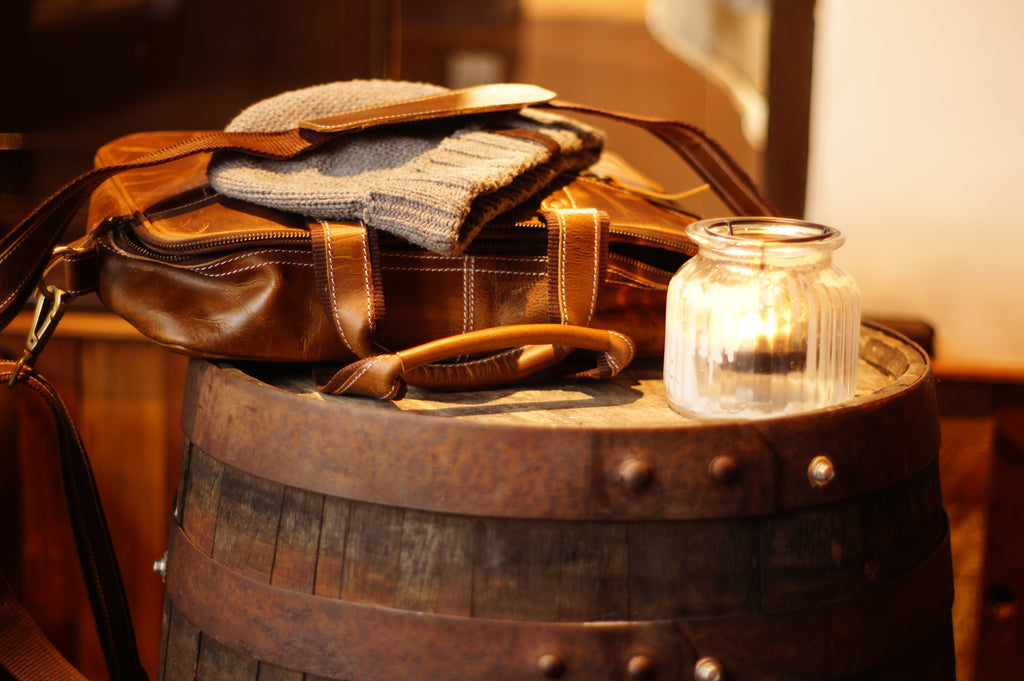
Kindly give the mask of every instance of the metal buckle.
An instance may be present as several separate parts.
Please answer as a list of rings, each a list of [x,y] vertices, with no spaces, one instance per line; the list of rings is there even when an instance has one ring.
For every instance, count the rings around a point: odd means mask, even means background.
[[[7,387],[14,388],[24,368],[31,368],[32,364],[52,335],[67,306],[67,292],[53,285],[50,285],[39,291],[34,317],[26,341],[25,350],[15,366]]]

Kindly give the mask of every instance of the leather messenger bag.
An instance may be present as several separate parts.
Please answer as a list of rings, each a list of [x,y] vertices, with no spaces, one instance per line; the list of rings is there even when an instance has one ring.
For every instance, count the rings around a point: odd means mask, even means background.
[[[662,140],[694,169],[735,215],[774,215],[775,211],[740,166],[699,130],[682,123],[609,112],[556,100],[551,92],[532,85],[502,84],[451,91],[438,88],[423,96],[318,116],[282,130],[134,134],[100,148],[94,169],[60,190],[0,241],[0,325],[5,327],[39,285],[37,327],[22,363],[30,365],[69,300],[89,292],[156,342],[189,355],[210,358],[304,363],[315,367],[322,391],[399,398],[407,383],[436,390],[463,390],[504,384],[558,364],[570,375],[604,377],[616,373],[636,355],[656,356],[662,351],[665,295],[670,276],[694,250],[684,228],[698,217],[636,185],[634,173],[590,148],[558,148],[558,121],[536,125],[524,115],[591,114],[638,125]],[[426,190],[401,185],[387,198],[373,187],[352,218],[323,217],[235,198],[211,187],[211,159],[252,159],[286,168],[289,183],[309,175],[290,166],[316,154],[338,154],[343,145],[374,144],[385,138],[453,140],[469,127],[547,150],[543,160],[509,174],[503,186],[483,187],[447,242],[417,232],[445,175]],[[72,215],[92,194],[86,237],[55,250]],[[589,368],[565,360],[574,348],[596,351]]]

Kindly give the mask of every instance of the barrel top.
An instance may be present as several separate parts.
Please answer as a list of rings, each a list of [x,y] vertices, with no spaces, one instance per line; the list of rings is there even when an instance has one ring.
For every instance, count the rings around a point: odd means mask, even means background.
[[[410,388],[405,399],[395,401],[328,395],[318,392],[308,371],[271,372],[260,377],[264,382],[307,399],[322,401],[346,409],[376,409],[420,416],[461,419],[481,423],[512,425],[523,427],[600,428],[670,428],[707,426],[709,422],[679,414],[670,408],[662,379],[662,365],[659,359],[638,360],[617,376],[604,380],[567,380],[548,376],[525,381],[516,385],[481,391],[449,393]],[[928,369],[927,358],[920,349],[885,329],[863,325],[856,395],[849,403],[825,409],[840,409],[882,397],[894,389],[920,378]],[[809,412],[802,412],[797,418],[808,418]]]
[[[608,381],[537,379],[516,387],[465,393],[427,393],[415,390],[398,402],[321,395],[305,373],[277,370],[258,374],[198,360],[191,363],[181,424],[190,442],[226,464],[287,485],[361,501],[443,512],[516,517],[659,519],[763,514],[853,496],[897,482],[923,469],[937,457],[939,438],[933,379],[925,353],[907,340],[885,328],[863,325],[857,396],[841,405],[789,416],[756,420],[703,421],[681,416],[668,407],[659,364],[640,363]],[[812,469],[824,456],[828,477],[824,484],[813,479]]]

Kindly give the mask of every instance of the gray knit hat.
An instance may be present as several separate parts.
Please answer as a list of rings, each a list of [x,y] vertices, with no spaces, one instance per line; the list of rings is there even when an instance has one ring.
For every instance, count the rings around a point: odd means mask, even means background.
[[[276,161],[232,153],[216,154],[208,169],[211,184],[220,194],[317,219],[358,220],[441,254],[458,254],[485,223],[535,194],[561,172],[589,167],[601,153],[601,132],[579,122],[550,112],[526,110],[519,112],[446,120],[415,129],[384,129],[344,135],[311,154],[292,161]],[[350,110],[445,92],[446,88],[420,83],[377,80],[362,80],[327,84],[284,93],[248,107],[225,128],[229,131],[278,131],[293,128],[304,121]]]

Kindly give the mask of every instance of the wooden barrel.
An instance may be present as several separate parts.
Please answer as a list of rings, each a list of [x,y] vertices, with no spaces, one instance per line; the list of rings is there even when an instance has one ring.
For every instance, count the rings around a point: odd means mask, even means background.
[[[187,439],[168,550],[167,601],[161,664],[163,681],[330,679],[358,681],[585,679],[809,680],[954,680],[951,559],[937,466],[939,435],[933,381],[926,357],[914,345],[882,328],[862,328],[858,397],[842,406],[764,421],[697,422],[675,414],[667,405],[658,366],[638,366],[608,382],[538,382],[513,389],[454,395],[417,393],[398,403],[324,397],[299,373],[192,362],[182,423]]]

